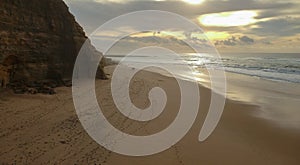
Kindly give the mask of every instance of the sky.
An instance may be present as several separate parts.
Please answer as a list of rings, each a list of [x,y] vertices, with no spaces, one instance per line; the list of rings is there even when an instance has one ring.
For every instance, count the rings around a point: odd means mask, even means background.
[[[111,19],[130,12],[145,10],[159,10],[171,12],[181,15],[201,27],[208,39],[197,38],[196,34],[192,36],[181,31],[171,31],[166,30],[157,32],[142,32],[138,34],[132,35],[120,41],[119,47],[133,46],[140,47],[158,44],[189,52],[181,40],[186,39],[196,39],[204,44],[208,41],[216,47],[219,52],[232,53],[246,52],[247,53],[300,53],[300,0],[64,0],[79,23],[84,29],[87,35],[92,34],[100,26]],[[114,33],[110,32],[105,35],[100,35],[97,37],[104,37],[110,40],[109,35]],[[130,28],[130,21],[128,26]]]

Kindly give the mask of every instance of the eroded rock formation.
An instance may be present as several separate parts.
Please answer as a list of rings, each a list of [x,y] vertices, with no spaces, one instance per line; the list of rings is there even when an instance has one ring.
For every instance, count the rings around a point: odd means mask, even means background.
[[[15,80],[21,79],[27,81],[62,78],[71,78],[74,64],[77,55],[82,45],[87,39],[82,28],[75,20],[74,16],[69,11],[65,3],[61,0],[0,0],[0,61],[11,55],[16,56],[19,62],[12,79]],[[105,78],[104,72],[100,69],[97,77]],[[94,51],[96,54],[100,52]],[[90,47],[94,50],[93,46]]]

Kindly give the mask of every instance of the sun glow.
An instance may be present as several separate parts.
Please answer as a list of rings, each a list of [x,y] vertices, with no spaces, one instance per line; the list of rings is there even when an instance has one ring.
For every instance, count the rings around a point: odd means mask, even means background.
[[[226,32],[220,32],[208,31],[210,32],[206,32],[205,35],[206,35],[208,39],[213,40],[223,40],[230,37],[230,34]]]
[[[183,1],[188,3],[191,4],[195,5],[203,3],[205,0],[183,0]]]
[[[253,11],[235,11],[233,12],[224,12],[220,13],[206,14],[199,17],[198,19],[201,24],[207,26],[230,27],[237,26],[243,26],[251,24],[256,22],[257,20],[254,18],[257,16],[257,12]]]

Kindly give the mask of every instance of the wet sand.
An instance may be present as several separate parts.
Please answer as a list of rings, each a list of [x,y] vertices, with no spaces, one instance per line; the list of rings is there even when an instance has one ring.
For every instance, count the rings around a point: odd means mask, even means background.
[[[269,120],[253,115],[261,111],[261,107],[237,101],[227,100],[223,116],[214,133],[204,142],[198,142],[198,136],[205,118],[210,101],[210,90],[200,86],[201,100],[200,111],[193,126],[186,136],[178,143],[169,149],[161,153],[146,157],[130,157],[117,154],[105,149],[92,140],[82,127],[77,117],[73,104],[71,88],[56,88],[58,94],[52,96],[42,95],[16,95],[10,94],[2,95],[0,99],[1,124],[0,145],[0,164],[92,164],[127,165],[135,164],[148,165],[158,164],[167,165],[230,164],[268,164],[277,165],[284,164],[297,165],[300,161],[300,133],[296,130],[280,126]],[[146,135],[155,133],[165,128],[172,122],[178,111],[180,96],[178,85],[174,79],[154,73],[144,71],[138,73],[135,78],[131,81],[130,94],[133,103],[140,108],[145,108],[149,106],[148,93],[151,88],[158,86],[166,90],[168,100],[165,110],[162,115],[150,122],[138,122],[131,120],[120,114],[113,103],[110,91],[110,80],[96,80],[96,91],[99,103],[105,115],[112,125],[125,132],[137,135]],[[112,72],[113,68],[108,66],[107,72]]]

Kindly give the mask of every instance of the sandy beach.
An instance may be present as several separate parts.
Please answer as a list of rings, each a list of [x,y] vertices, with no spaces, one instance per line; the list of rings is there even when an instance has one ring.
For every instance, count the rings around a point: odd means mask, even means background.
[[[178,143],[166,151],[155,155],[144,157],[134,157],[124,156],[108,151],[91,139],[81,125],[75,111],[72,98],[72,88],[56,88],[57,94],[52,96],[44,95],[15,95],[10,92],[1,95],[0,100],[1,123],[0,146],[0,164],[98,164],[117,165],[121,164],[128,165],[134,164],[149,165],[157,164],[166,165],[173,165],[226,164],[230,165],[235,164],[262,164],[283,165],[281,164],[297,165],[300,161],[300,134],[299,130],[288,127],[283,127],[265,118],[252,114],[257,114],[263,109],[258,105],[245,103],[241,101],[227,100],[222,118],[213,134],[204,142],[198,142],[198,136],[204,121],[210,101],[210,89],[200,86],[201,102],[198,116],[193,126],[186,136]],[[132,101],[137,107],[142,108],[149,106],[148,93],[152,87],[161,87],[167,92],[168,100],[164,113],[157,118],[149,122],[137,122],[127,118],[120,113],[114,104],[110,91],[111,80],[96,80],[96,91],[99,103],[105,115],[111,124],[124,132],[136,135],[148,135],[158,132],[166,127],[172,122],[178,111],[180,96],[178,85],[174,78],[167,77],[156,73],[140,71],[131,82],[130,93]],[[114,67],[107,67],[105,71],[111,75]],[[284,106],[289,110],[289,105]]]

